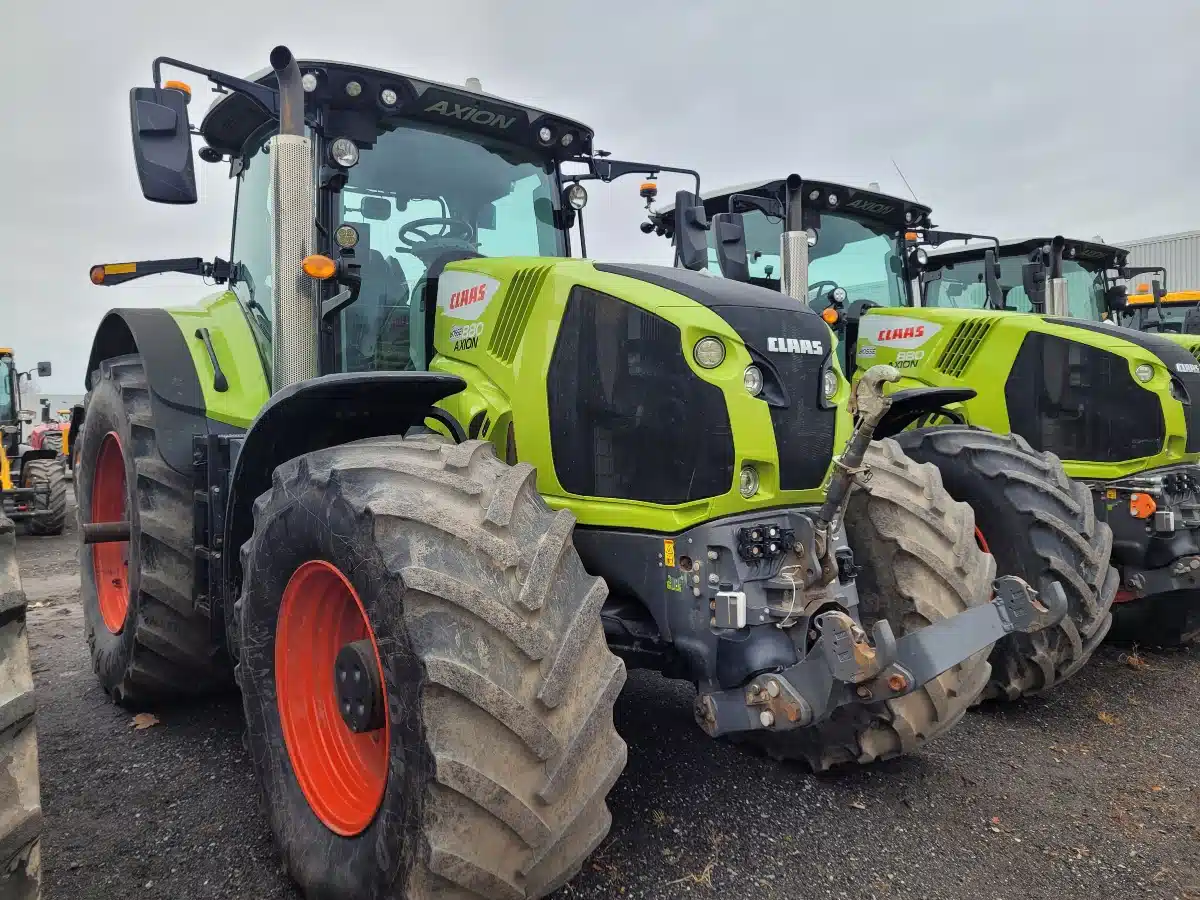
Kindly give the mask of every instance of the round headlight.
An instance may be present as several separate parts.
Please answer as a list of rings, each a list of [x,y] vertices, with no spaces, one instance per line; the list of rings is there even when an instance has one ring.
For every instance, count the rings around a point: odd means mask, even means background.
[[[302,75],[301,81],[302,89],[307,93],[312,93],[318,88],[318,78],[315,73],[309,72]]]
[[[715,368],[723,362],[726,352],[723,342],[716,337],[706,337],[698,341],[694,348],[693,354],[697,364],[704,368],[709,369]]]
[[[398,96],[395,90],[388,88],[384,88],[380,93],[380,101],[386,106],[394,106],[398,101]]]
[[[847,292],[840,286],[833,289],[830,294],[830,299],[836,303],[844,303],[847,298]]]
[[[343,249],[349,249],[355,247],[359,241],[359,234],[355,228],[347,224],[343,224],[337,228],[334,235],[336,244]]]
[[[759,477],[755,468],[748,465],[742,468],[739,477],[739,491],[742,496],[747,499],[752,497],[757,493],[759,486]]]
[[[906,223],[912,223],[912,211],[905,211],[905,219]]]
[[[560,144],[564,147],[568,147],[573,143],[574,137],[573,133],[568,132],[563,134],[562,138],[560,140]]]
[[[538,136],[540,141],[544,144],[549,144],[553,138],[553,133],[548,126],[544,126],[539,129]]]
[[[820,196],[820,192],[817,188],[809,192],[808,197],[810,201],[814,201],[818,200]]]
[[[567,201],[571,208],[578,211],[583,209],[587,205],[588,196],[585,188],[580,183],[574,183],[567,189]]]
[[[922,248],[918,248],[915,252],[915,257],[918,263],[923,266],[928,262],[928,254],[926,250]]]
[[[827,198],[828,205],[832,208],[837,206],[839,202],[839,199],[837,195],[833,193],[830,193]]]
[[[818,240],[818,233],[815,228],[809,227],[805,229],[807,237],[807,242],[809,247],[812,247],[816,245]]]
[[[344,168],[351,168],[359,161],[359,151],[354,141],[348,138],[342,137],[334,140],[330,146],[330,154],[333,162]]]
[[[362,91],[362,84],[356,81],[352,80],[345,84],[345,91],[348,96],[353,97],[358,97]]]
[[[822,377],[823,396],[825,400],[831,400],[837,392],[839,384],[839,379],[836,372],[832,368],[825,371]]]
[[[1149,364],[1142,363],[1136,367],[1134,373],[1136,378],[1143,383],[1147,383],[1151,381],[1154,375],[1154,368]]]
[[[764,386],[764,378],[761,370],[756,365],[750,365],[745,369],[743,382],[746,390],[751,396],[757,397],[761,392]]]

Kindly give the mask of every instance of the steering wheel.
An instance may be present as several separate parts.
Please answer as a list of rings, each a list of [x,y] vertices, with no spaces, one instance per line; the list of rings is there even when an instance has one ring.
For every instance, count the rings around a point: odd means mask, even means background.
[[[472,227],[465,221],[443,217],[430,217],[416,219],[401,226],[398,236],[403,245],[398,249],[412,250],[425,245],[431,245],[445,241],[473,243],[475,235]],[[441,231],[437,234],[429,234],[422,229],[440,227]]]

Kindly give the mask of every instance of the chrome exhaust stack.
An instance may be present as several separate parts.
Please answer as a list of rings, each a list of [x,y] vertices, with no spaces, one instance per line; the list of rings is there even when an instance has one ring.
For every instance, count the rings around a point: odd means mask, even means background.
[[[785,181],[785,223],[781,238],[781,288],[783,293],[803,303],[808,300],[809,236],[803,227],[802,206],[802,180],[799,175],[791,174]]]
[[[304,96],[298,64],[287,46],[278,46],[270,53],[270,61],[277,77],[280,102],[279,134],[269,139],[270,197],[273,224],[271,301],[273,305],[271,389],[273,393],[296,383],[318,376],[318,282],[302,272],[302,261],[313,252],[315,199],[312,140],[305,133]]]

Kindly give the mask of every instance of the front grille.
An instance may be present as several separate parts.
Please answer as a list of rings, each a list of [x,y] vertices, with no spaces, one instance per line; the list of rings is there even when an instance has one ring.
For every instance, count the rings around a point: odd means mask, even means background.
[[[832,338],[829,330],[820,318],[807,310],[744,306],[719,306],[713,308],[772,371],[769,377],[777,377],[785,396],[783,403],[771,403],[770,413],[778,455],[781,490],[805,490],[820,487],[832,460],[837,413],[835,408],[822,408],[822,371],[831,361]],[[771,347],[796,348],[796,344],[809,349],[821,348],[818,353],[782,352]]]
[[[734,454],[732,433],[721,388],[695,377],[683,355],[680,330],[672,323],[612,296],[577,285],[569,296],[547,376],[549,419],[555,473],[564,489],[576,495],[675,504],[726,494],[733,486]]]
[[[1011,430],[1025,438],[1037,450],[1052,452],[1065,460],[1113,462],[1155,455],[1161,450],[1165,437],[1165,423],[1160,402],[1133,379],[1126,358],[1091,346],[1052,335],[1034,332],[1026,335],[1004,388]]]
[[[937,368],[948,376],[957,378],[963,374],[994,324],[994,319],[978,318],[962,322],[956,329],[937,362]]]

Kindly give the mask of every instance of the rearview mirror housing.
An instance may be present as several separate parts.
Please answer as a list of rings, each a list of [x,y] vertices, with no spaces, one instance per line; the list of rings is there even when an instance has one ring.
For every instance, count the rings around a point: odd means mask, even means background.
[[[1128,305],[1128,301],[1127,288],[1123,285],[1115,285],[1108,288],[1105,292],[1105,299],[1108,309],[1114,312],[1120,312],[1125,310]]]
[[[52,364],[48,361],[37,362],[36,372],[39,377],[50,377],[52,374]]]
[[[694,193],[680,190],[676,193],[674,215],[675,222],[674,237],[679,263],[685,268],[696,272],[706,268],[708,263],[708,245],[707,238],[710,225],[700,198]]]
[[[737,213],[719,213],[712,216],[712,228],[718,263],[723,277],[732,281],[748,282],[750,277],[745,230],[743,216]]]
[[[187,109],[189,95],[178,88],[133,88],[130,93],[131,130],[137,171],[144,197],[153,202],[172,204],[193,204],[198,201],[191,144],[190,122]]]

